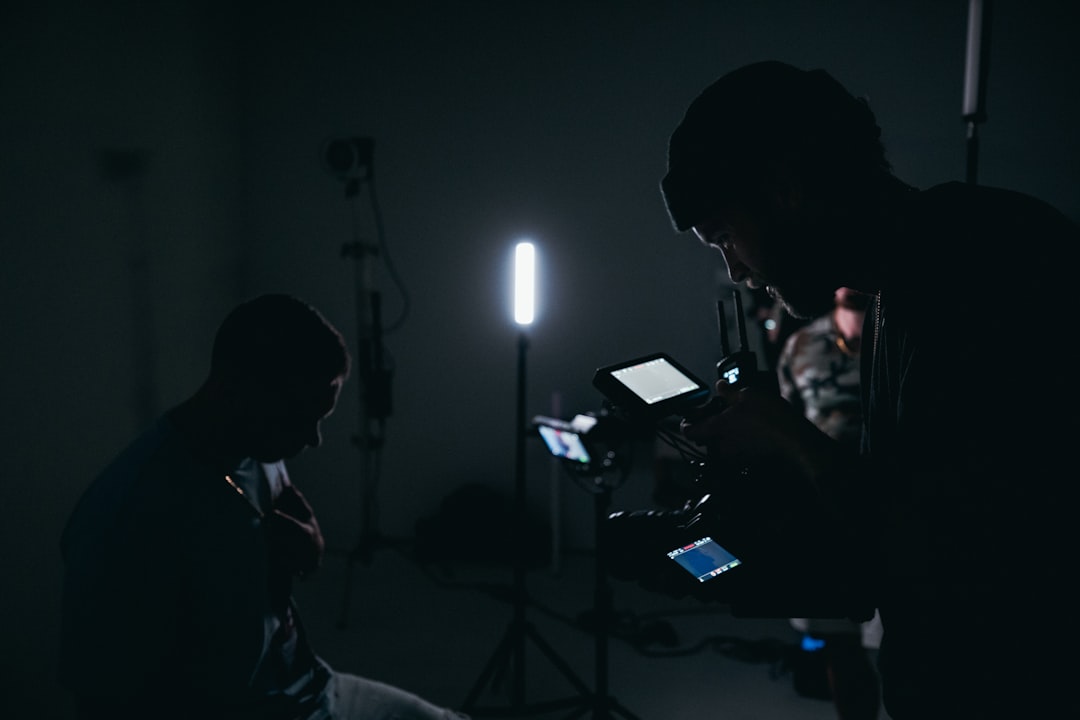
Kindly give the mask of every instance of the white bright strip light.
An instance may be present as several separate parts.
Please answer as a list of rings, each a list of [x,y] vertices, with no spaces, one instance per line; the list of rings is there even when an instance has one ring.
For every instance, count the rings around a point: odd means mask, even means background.
[[[528,325],[533,322],[535,306],[534,298],[535,290],[535,248],[531,242],[518,242],[515,251],[515,286],[514,319],[520,325]]]

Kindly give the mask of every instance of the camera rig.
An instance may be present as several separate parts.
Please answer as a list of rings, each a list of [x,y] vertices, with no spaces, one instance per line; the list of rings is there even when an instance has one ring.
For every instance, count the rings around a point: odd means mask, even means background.
[[[613,577],[635,581],[645,588],[678,597],[689,595],[729,604],[734,615],[742,617],[846,617],[866,620],[873,612],[842,563],[843,543],[826,519],[815,491],[786,469],[763,457],[734,464],[709,461],[707,449],[690,442],[667,422],[676,417],[697,421],[726,408],[704,383],[664,353],[657,353],[597,369],[592,384],[611,401],[612,414],[631,426],[649,428],[658,438],[672,446],[694,467],[696,494],[677,509],[615,512],[606,517],[606,564]],[[716,365],[717,379],[743,390],[763,383],[769,377],[760,371],[755,354],[749,349],[741,298],[736,287],[733,296],[740,348],[730,349],[723,301],[717,301],[722,357]]]
[[[711,386],[665,352],[657,352],[597,368],[593,376],[593,384],[606,398],[607,414],[620,420],[623,425],[641,434],[650,434],[671,447],[687,462],[694,466],[697,475],[702,477],[706,455],[703,448],[686,440],[679,429],[677,418],[699,418],[723,410],[720,399],[712,395]],[[749,348],[740,293],[736,289],[733,294],[736,324],[740,345],[736,351],[731,351],[723,301],[717,301],[717,316],[720,334],[722,358],[716,365],[717,378],[739,388],[748,387],[759,375],[756,356]]]

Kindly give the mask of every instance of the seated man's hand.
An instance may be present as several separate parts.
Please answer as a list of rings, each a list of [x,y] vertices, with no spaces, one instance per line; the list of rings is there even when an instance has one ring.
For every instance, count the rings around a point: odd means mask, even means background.
[[[275,499],[273,512],[269,517],[272,559],[275,564],[290,575],[303,577],[320,567],[325,548],[325,542],[311,507],[301,493],[293,485],[286,485],[282,493]]]

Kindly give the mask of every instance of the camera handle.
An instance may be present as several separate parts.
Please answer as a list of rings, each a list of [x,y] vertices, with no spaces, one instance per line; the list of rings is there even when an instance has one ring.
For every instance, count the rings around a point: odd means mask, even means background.
[[[752,382],[757,373],[758,367],[756,355],[749,348],[742,301],[738,286],[732,290],[735,313],[735,321],[740,344],[739,349],[733,352],[730,347],[723,301],[717,300],[717,312],[720,335],[722,359],[716,365],[718,379],[725,380],[732,386],[745,386]]]

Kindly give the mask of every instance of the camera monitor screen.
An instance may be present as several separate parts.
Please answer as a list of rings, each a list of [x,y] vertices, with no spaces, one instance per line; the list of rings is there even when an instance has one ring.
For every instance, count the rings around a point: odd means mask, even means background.
[[[711,393],[709,387],[664,352],[650,355],[600,368],[594,373],[593,384],[615,404],[631,414],[655,419],[682,412],[703,403]]]
[[[551,454],[558,457],[584,464],[590,463],[591,458],[580,435],[569,430],[555,428],[548,425],[539,425],[537,429]]]
[[[701,582],[714,578],[743,563],[725,548],[717,543],[710,537],[706,536],[684,546],[675,549],[667,553],[668,557],[675,561]]]

